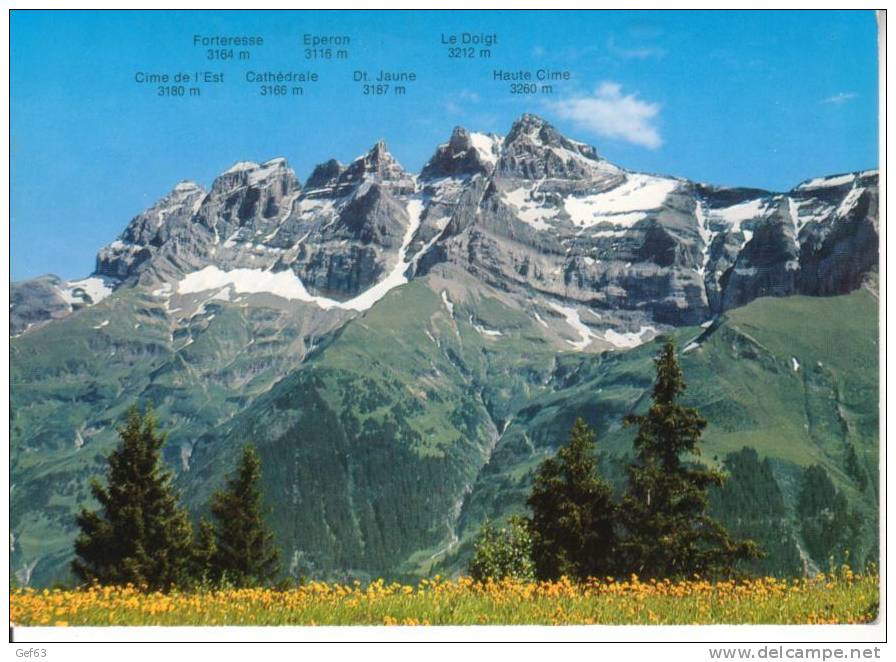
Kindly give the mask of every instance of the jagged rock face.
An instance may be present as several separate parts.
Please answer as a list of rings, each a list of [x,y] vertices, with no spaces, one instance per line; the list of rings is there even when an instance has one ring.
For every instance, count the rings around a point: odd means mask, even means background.
[[[198,185],[192,182],[180,182],[168,195],[151,207],[134,218],[117,240],[100,250],[96,259],[96,274],[124,280],[137,273],[142,264],[165,246],[177,229],[189,225],[206,195],[205,191]]]
[[[100,302],[109,295],[118,284],[117,280],[104,276],[92,276],[81,280],[65,281],[54,275],[49,274],[18,283],[10,283],[10,336],[17,336],[54,320],[63,318],[76,311]]]
[[[317,165],[311,175],[306,182],[304,189],[307,196],[327,194],[332,196],[333,189],[337,187],[339,179],[345,170],[345,167],[338,161],[333,158],[321,164]]]
[[[63,298],[60,288],[62,281],[57,277],[50,274],[19,283],[12,283],[10,290],[10,335],[17,336],[35,325],[66,316],[71,310],[69,303]]]
[[[384,142],[380,140],[368,153],[352,162],[340,175],[337,181],[337,188],[361,185],[366,182],[375,182],[387,187],[396,194],[412,194],[415,189],[414,178],[407,174],[396,160],[388,151]]]
[[[589,179],[594,175],[595,167],[601,162],[596,151],[592,146],[570,140],[563,136],[552,126],[540,118],[526,113],[515,123],[505,139],[496,168],[497,177],[538,180],[546,178],[568,180]]]
[[[796,248],[792,235],[788,233],[783,225],[767,221],[757,227],[753,240],[746,244],[729,275],[724,294],[722,306],[726,309],[734,308],[760,296],[783,296],[793,293],[796,288],[796,272],[799,267],[797,260]]]
[[[359,192],[341,211],[339,224],[328,236],[340,237],[346,236],[366,244],[373,243],[389,248],[396,248],[400,245],[403,232],[407,224],[407,215],[404,209],[384,186],[373,184],[367,190]]]
[[[816,197],[807,196],[798,203],[800,211],[808,207],[818,213],[819,200],[830,200],[831,206],[845,193],[835,213],[841,215],[838,223],[805,223],[800,233],[800,268],[798,280],[798,292],[811,295],[831,295],[858,288],[869,271],[877,268],[878,261],[879,239],[878,229],[879,207],[878,178],[876,174],[857,177],[851,188],[848,183],[835,192],[828,189],[828,194]]]
[[[589,315],[582,333],[624,332],[698,323],[762,296],[838,294],[854,290],[877,264],[877,176],[875,171],[810,180],[786,193],[718,187],[624,170],[602,159],[593,147],[567,138],[542,119],[528,113],[515,122],[505,138],[455,128],[447,143],[439,146],[417,179],[405,171],[381,141],[346,167],[334,159],[316,166],[303,189],[284,159],[237,164],[217,178],[207,194],[196,184],[184,183],[130,223],[120,238],[98,253],[96,274],[130,284],[175,287],[184,278],[211,265],[224,272],[291,272],[308,292],[342,302],[376,285],[402,259],[408,258],[406,277],[425,275],[442,264],[456,265],[482,282],[533,302],[537,309],[549,313],[558,304]],[[35,295],[29,316],[46,320],[66,313],[56,300]],[[408,210],[411,203],[423,206],[412,228]]]
[[[275,159],[259,166],[253,163],[239,163],[215,180],[209,195],[199,210],[198,221],[215,232],[216,236],[224,240],[250,239],[260,234],[266,234],[276,227],[284,215],[289,213],[289,204],[301,187],[284,159]]]
[[[448,143],[439,146],[435,154],[421,171],[421,179],[427,180],[450,177],[461,177],[490,174],[500,154],[501,139],[497,136],[484,134],[472,134],[462,127],[455,127]]]
[[[405,205],[382,184],[374,183],[360,190],[346,202],[340,211],[336,223],[322,227],[314,236],[312,241],[305,242],[295,262],[295,268],[307,288],[313,292],[338,299],[356,295],[376,283],[395,262],[395,252],[401,244],[409,220]]]

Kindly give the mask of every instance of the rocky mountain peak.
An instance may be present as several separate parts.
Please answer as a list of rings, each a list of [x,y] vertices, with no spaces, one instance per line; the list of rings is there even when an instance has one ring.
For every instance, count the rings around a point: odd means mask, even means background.
[[[386,184],[393,188],[397,188],[401,192],[412,192],[414,188],[413,177],[406,172],[395,158],[388,150],[385,141],[379,140],[368,152],[354,160],[340,175],[337,182],[337,186],[340,190],[348,186],[353,186],[366,182],[374,182]]]
[[[514,122],[504,142],[502,153],[495,170],[500,176],[527,179],[551,178],[580,180],[593,178],[596,171],[617,170],[614,166],[600,159],[594,147],[565,137],[548,122],[534,114],[526,113]]]
[[[181,195],[183,196],[190,195],[197,192],[205,193],[204,189],[196,182],[189,180],[183,180],[176,185],[172,191],[172,195]]]
[[[507,137],[507,142],[512,143],[524,136],[534,141],[540,135],[542,131],[555,132],[554,128],[544,119],[532,113],[525,113],[515,120]]]
[[[454,129],[448,142],[439,146],[431,159],[424,167],[421,173],[422,179],[433,179],[445,177],[459,177],[490,173],[499,156],[502,142],[501,138],[492,134],[472,133],[459,126]]]
[[[207,196],[206,191],[197,183],[190,181],[181,181],[165,196],[148,209],[134,217],[116,240],[101,249],[97,254],[95,271],[97,275],[119,279],[123,279],[130,275],[134,269],[150,257],[155,249],[163,244],[170,237],[173,227],[187,223],[200,207]]]
[[[306,193],[310,193],[317,189],[322,189],[331,188],[335,186],[339,178],[346,169],[337,159],[329,159],[328,161],[318,164],[310,175],[305,184]]]
[[[388,181],[400,179],[406,175],[402,167],[388,150],[385,141],[379,140],[367,153],[357,158],[347,167],[340,180],[344,182],[354,182],[368,178],[381,181]]]
[[[165,196],[148,209],[134,217],[125,229],[119,239],[127,242],[140,243],[149,243],[157,235],[161,228],[175,219],[194,213],[206,195],[206,191],[199,185],[191,181],[181,181]]]
[[[285,184],[289,188],[296,187],[298,183],[293,172],[285,158],[279,157],[260,164],[249,161],[238,162],[216,178],[212,186],[212,194],[225,194],[239,188],[248,187],[263,188],[276,183]]]

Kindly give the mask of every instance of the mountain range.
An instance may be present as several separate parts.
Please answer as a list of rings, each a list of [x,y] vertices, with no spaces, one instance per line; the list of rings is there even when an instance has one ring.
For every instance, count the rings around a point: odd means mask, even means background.
[[[873,557],[876,544],[878,441],[878,176],[876,170],[817,177],[784,192],[725,187],[623,169],[534,115],[522,115],[504,136],[455,129],[417,175],[405,171],[381,141],[346,166],[334,159],[318,165],[302,184],[284,159],[235,163],[207,189],[186,180],[128,224],[119,237],[97,253],[95,273],[72,282],[50,275],[11,284],[11,564],[20,582],[40,585],[67,580],[76,507],[89,502],[88,478],[102,473],[124,411],[134,402],[152,404],[169,436],[166,452],[186,501],[196,516],[230,470],[244,442],[258,444],[271,520],[290,573],[330,577],[408,576],[462,568],[480,522],[523,510],[533,467],[563,442],[574,417],[583,416],[598,430],[602,467],[619,483],[633,434],[621,420],[647,403],[657,342],[671,336],[680,345],[690,401],[709,419],[702,461],[721,466],[745,445],[759,452],[780,492],[782,535],[793,544],[773,557],[779,569],[797,557],[805,569],[826,563],[802,538],[797,510],[801,468],[820,463],[865,526],[852,551]]]

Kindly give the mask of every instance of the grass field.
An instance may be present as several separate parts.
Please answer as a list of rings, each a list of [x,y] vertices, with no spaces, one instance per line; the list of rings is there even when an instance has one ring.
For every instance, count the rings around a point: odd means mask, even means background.
[[[611,581],[531,583],[508,580],[480,585],[468,578],[424,580],[416,586],[375,582],[365,586],[315,582],[290,590],[250,589],[181,593],[143,593],[133,588],[98,587],[82,590],[14,590],[11,595],[11,620],[14,625],[93,625],[365,625],[662,624],[808,624],[869,623],[878,617],[879,577],[873,574],[856,575],[845,569],[833,575],[797,580],[762,578],[743,581],[710,582],[697,579],[680,582]]]

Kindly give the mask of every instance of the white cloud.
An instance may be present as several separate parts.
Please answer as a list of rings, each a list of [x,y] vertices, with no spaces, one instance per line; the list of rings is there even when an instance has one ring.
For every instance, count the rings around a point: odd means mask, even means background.
[[[612,34],[608,39],[607,46],[608,51],[620,57],[627,59],[645,59],[653,57],[658,58],[664,57],[666,52],[663,48],[655,46],[643,45],[631,45],[625,46],[617,43],[615,38]]]
[[[572,97],[548,104],[561,117],[572,121],[584,130],[603,137],[621,140],[652,149],[662,146],[662,139],[655,124],[661,105],[638,99],[637,93],[624,94],[620,84],[610,81],[605,81],[599,85],[592,95]]]
[[[837,94],[826,98],[822,100],[822,103],[828,104],[832,104],[841,105],[857,97],[857,93],[853,92],[841,92]]]

